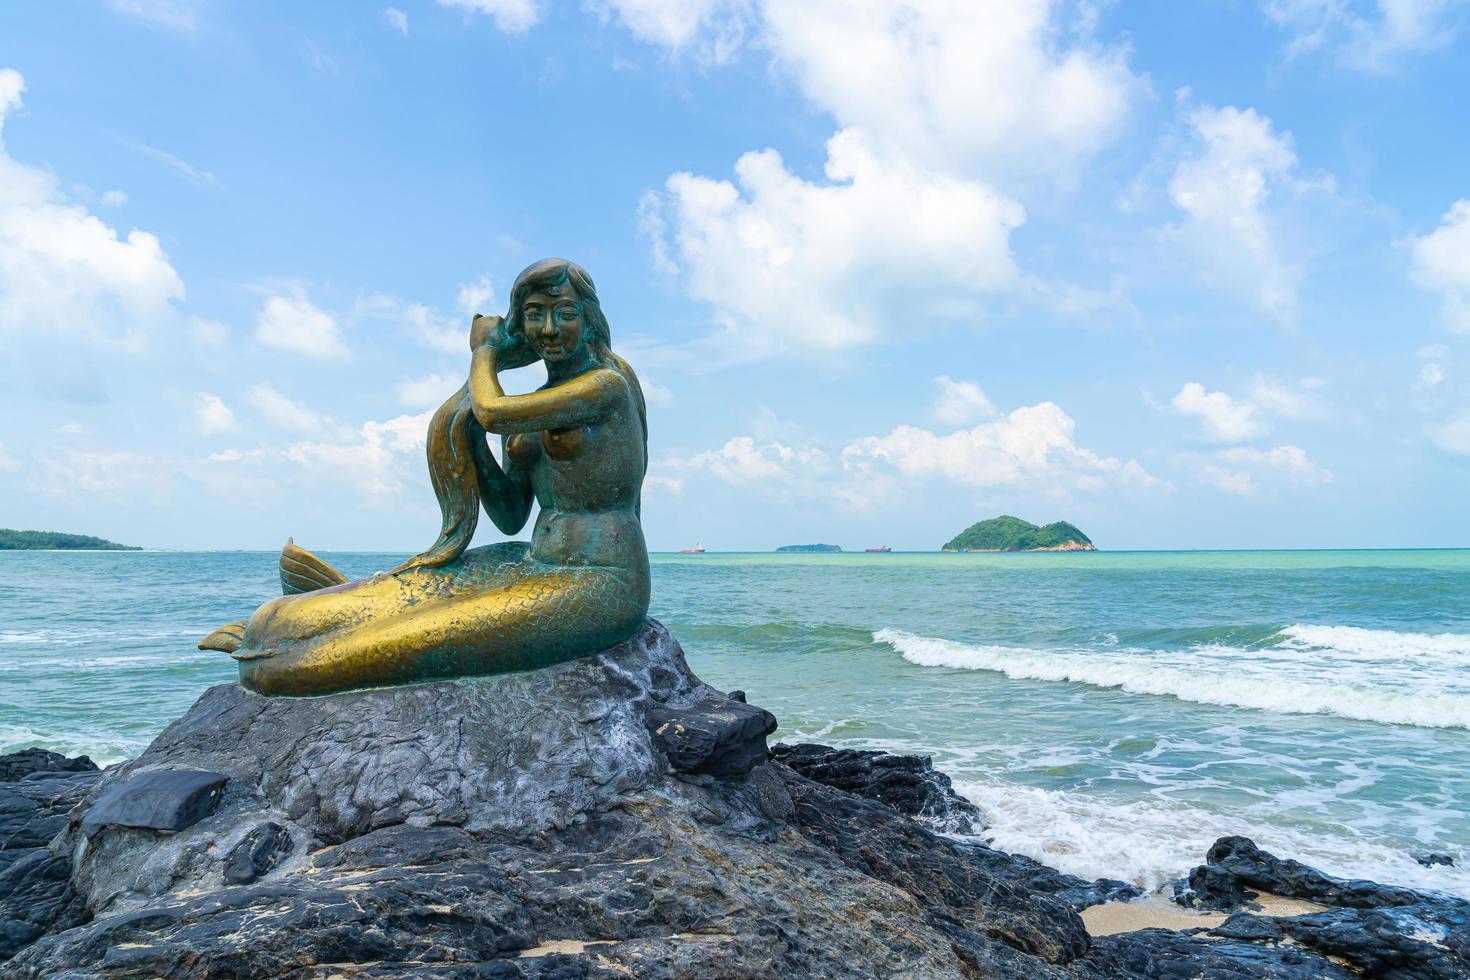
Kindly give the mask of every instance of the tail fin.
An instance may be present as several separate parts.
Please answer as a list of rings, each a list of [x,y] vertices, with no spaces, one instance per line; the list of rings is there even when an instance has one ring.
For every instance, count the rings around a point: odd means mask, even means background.
[[[310,592],[344,583],[349,580],[344,574],[308,551],[295,545],[293,539],[289,538],[279,558],[279,569],[283,595],[292,595]]]
[[[214,631],[199,642],[198,648],[202,650],[215,650],[233,654],[243,645],[243,635],[247,624],[244,620],[228,623]]]

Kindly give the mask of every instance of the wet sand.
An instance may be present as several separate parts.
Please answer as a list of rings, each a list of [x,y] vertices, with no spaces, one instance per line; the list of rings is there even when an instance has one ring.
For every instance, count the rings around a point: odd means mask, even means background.
[[[1201,928],[1210,929],[1223,923],[1228,917],[1226,913],[1195,911],[1178,905],[1163,895],[1155,894],[1128,902],[1113,902],[1088,908],[1080,914],[1090,936],[1103,936],[1154,928],[1168,929],[1178,931]],[[1243,911],[1258,915],[1292,916],[1322,911],[1327,907],[1315,903],[1263,893],[1255,902],[1263,907],[1259,910],[1247,908]]]

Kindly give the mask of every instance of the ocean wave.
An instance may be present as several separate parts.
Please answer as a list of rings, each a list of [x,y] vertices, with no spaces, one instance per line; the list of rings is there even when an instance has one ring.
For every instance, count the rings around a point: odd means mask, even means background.
[[[1380,659],[1470,657],[1470,635],[1449,633],[1433,634],[1370,629],[1347,626],[1327,626],[1295,623],[1280,630],[1284,645],[1297,649],[1330,651],[1354,656]]]
[[[24,725],[0,724],[0,755],[28,748],[38,747],[70,756],[86,755],[102,768],[136,757],[147,747],[151,739],[143,737],[133,737],[119,734],[80,730],[38,731]]]
[[[1421,867],[1407,850],[1360,835],[1275,826],[1186,805],[1151,800],[1111,801],[1084,794],[1008,784],[954,779],[954,788],[980,808],[988,827],[982,836],[1000,850],[1026,855],[1058,869],[1090,879],[1102,877],[1118,878],[1152,890],[1202,864],[1208,847],[1219,837],[1241,833],[1277,856],[1299,860],[1339,877],[1360,878],[1470,897],[1470,867],[1464,866],[1470,853],[1455,852],[1456,866]],[[1456,850],[1440,842],[1433,850]]]
[[[1373,722],[1433,728],[1470,728],[1470,688],[1449,683],[1443,675],[1427,676],[1420,685],[1384,670],[1337,670],[1322,681],[1320,663],[1306,669],[1263,651],[1221,647],[1199,647],[1184,651],[1153,651],[1134,648],[1085,651],[1056,651],[961,642],[924,637],[891,628],[874,632],[873,641],[889,645],[910,662],[922,666],[999,672],[1012,679],[1069,682],[1139,694],[1167,696],[1190,702],[1296,714],[1320,714]]]

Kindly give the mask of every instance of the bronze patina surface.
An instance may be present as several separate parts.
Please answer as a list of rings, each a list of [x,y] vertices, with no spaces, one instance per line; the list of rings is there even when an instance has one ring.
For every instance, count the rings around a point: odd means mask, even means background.
[[[443,515],[442,531],[433,546],[391,571],[354,581],[290,541],[280,559],[284,595],[261,606],[247,622],[227,624],[201,642],[202,647],[229,651],[238,661],[242,686],[269,695],[308,695],[540,667],[582,657],[632,636],[645,619],[649,600],[649,564],[639,518],[640,490],[646,467],[646,410],[639,383],[631,367],[613,352],[593,283],[584,270],[567,260],[547,259],[530,266],[515,280],[506,317],[475,316],[470,333],[471,364],[468,381],[433,415],[427,441],[429,472]],[[468,550],[482,507],[502,533],[514,534],[524,527],[534,500],[541,507],[530,542],[509,542]],[[540,360],[547,370],[547,383],[528,395],[505,395],[497,373]],[[500,462],[489,449],[487,432],[501,437]]]

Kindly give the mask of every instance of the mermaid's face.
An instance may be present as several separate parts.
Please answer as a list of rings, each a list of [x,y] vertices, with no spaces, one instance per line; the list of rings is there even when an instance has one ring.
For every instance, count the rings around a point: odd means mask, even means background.
[[[579,353],[583,345],[583,326],[581,305],[569,284],[556,289],[532,292],[524,301],[521,313],[524,332],[527,341],[537,355],[546,362],[563,361]]]

